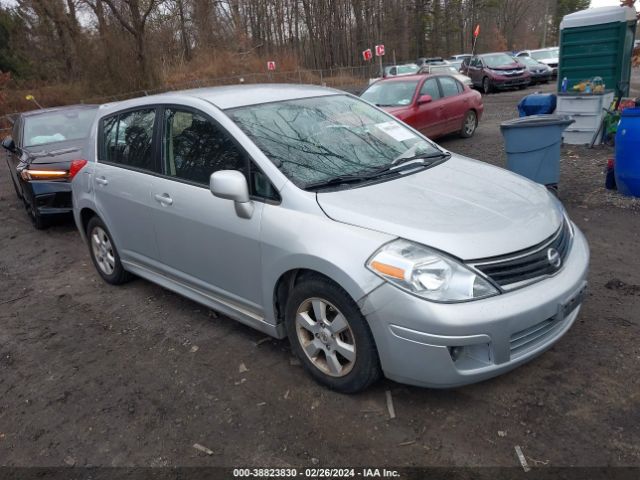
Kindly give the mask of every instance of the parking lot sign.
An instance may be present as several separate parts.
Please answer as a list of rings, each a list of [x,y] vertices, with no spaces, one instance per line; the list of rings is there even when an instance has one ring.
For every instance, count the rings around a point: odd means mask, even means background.
[[[370,61],[372,59],[373,55],[371,49],[367,49],[362,52],[363,59],[366,61]]]
[[[275,71],[276,69],[276,62],[274,61],[268,61],[267,63],[267,67],[269,71]]]
[[[385,55],[385,48],[384,44],[379,44],[381,45],[376,45],[375,48],[376,56],[380,57]]]

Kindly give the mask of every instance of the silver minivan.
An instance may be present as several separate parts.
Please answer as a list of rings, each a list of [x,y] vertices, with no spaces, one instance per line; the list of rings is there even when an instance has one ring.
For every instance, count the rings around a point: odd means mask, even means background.
[[[293,351],[317,381],[342,393],[363,390],[382,375],[400,382],[427,387],[451,387],[484,380],[512,369],[550,348],[571,326],[577,317],[585,289],[589,257],[588,243],[557,200],[546,188],[505,170],[446,151],[394,117],[350,94],[321,87],[273,84],[211,88],[150,96],[101,107],[92,129],[88,162],[72,182],[75,220],[99,274],[107,283],[122,284],[136,274],[279,339],[288,336]]]

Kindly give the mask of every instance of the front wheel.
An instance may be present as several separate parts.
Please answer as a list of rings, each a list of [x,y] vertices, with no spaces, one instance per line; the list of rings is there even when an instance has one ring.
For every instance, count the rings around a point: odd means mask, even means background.
[[[305,369],[318,382],[334,390],[344,393],[353,393],[363,390],[377,380],[381,374],[376,346],[370,330],[357,305],[345,291],[335,284],[321,277],[311,277],[295,286],[288,299],[285,312],[285,323],[292,350],[302,363]]]
[[[472,137],[477,127],[477,115],[473,110],[469,110],[466,114],[464,118],[463,125],[460,132],[460,136],[463,138],[468,138]]]
[[[482,84],[483,93],[487,94],[491,93],[492,89],[491,83],[488,77],[484,77]]]

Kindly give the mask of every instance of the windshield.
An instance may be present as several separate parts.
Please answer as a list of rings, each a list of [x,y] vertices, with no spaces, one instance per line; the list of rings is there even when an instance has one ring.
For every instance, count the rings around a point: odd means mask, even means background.
[[[536,67],[542,65],[537,61],[530,57],[522,56],[524,57],[519,57],[515,59],[514,60],[524,64],[528,66]]]
[[[484,55],[482,58],[487,66],[487,67],[492,68],[500,67],[514,63],[513,58],[506,54],[493,54],[489,55]]]
[[[397,67],[397,73],[400,74],[408,74],[417,73],[418,69],[420,68],[416,65],[401,65]]]
[[[531,57],[537,60],[550,59],[554,59],[558,58],[559,54],[559,50],[557,49],[552,49],[550,50],[534,51],[530,53]]]
[[[23,143],[26,147],[30,147],[69,140],[79,140],[88,137],[90,129],[97,112],[97,107],[95,108],[84,108],[73,110],[58,111],[30,116],[26,116],[24,124],[24,139]]]
[[[283,173],[297,185],[303,187],[308,184],[330,180],[335,177],[360,174],[390,165],[402,155],[429,155],[441,152],[436,147],[398,121],[360,100],[346,95],[328,96],[276,102],[237,108],[227,111],[230,117]]]
[[[361,94],[361,98],[369,102],[379,106],[405,106],[411,104],[419,80],[408,80],[404,81],[397,81],[377,82],[371,85],[366,91]]]

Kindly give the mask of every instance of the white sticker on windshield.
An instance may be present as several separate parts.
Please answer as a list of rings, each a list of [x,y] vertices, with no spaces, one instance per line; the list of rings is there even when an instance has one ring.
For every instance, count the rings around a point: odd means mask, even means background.
[[[382,131],[391,137],[395,140],[399,141],[403,141],[410,140],[416,138],[416,135],[409,130],[398,123],[393,121],[381,123],[375,125],[378,129]]]

